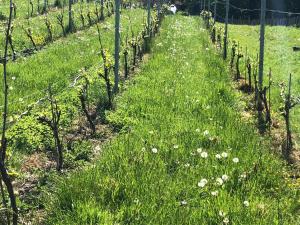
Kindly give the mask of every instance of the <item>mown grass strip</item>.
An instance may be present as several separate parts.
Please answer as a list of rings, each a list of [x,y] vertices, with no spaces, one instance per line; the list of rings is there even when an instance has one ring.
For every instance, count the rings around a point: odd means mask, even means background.
[[[299,218],[296,214],[297,200],[295,192],[286,184],[282,161],[268,151],[270,147],[256,133],[255,127],[244,122],[238,112],[240,105],[230,85],[230,80],[224,63],[210,44],[207,32],[199,27],[199,17],[169,16],[164,20],[160,35],[155,42],[152,56],[119,99],[117,110],[107,116],[113,125],[123,128],[121,134],[105,148],[101,157],[95,166],[76,173],[61,183],[57,188],[50,201],[47,194],[48,213],[48,224],[170,224],[297,224]]]

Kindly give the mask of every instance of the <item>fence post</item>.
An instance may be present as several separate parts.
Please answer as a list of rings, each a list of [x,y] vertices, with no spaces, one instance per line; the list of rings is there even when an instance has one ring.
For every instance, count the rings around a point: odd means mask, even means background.
[[[265,36],[265,16],[266,4],[266,0],[261,0],[261,12],[260,29],[260,48],[259,65],[259,90],[261,91],[263,87],[263,81],[264,63],[264,54]],[[261,98],[258,98],[258,103],[260,106],[261,102]]]
[[[228,40],[227,42],[228,36],[228,24],[229,8],[229,0],[226,0],[226,10],[225,25],[224,43],[224,47],[223,58],[224,60],[227,59],[227,51],[228,45],[227,47]]]
[[[206,9],[206,0],[204,0],[203,10],[205,11]]]
[[[217,10],[217,0],[215,0],[214,3],[214,24],[216,22]]]
[[[200,13],[202,11],[203,5],[203,0],[201,0],[200,3]]]
[[[208,0],[208,10],[210,13],[210,0]]]
[[[119,76],[119,61],[120,43],[120,0],[115,0],[115,53],[114,58],[115,56],[114,76],[114,93],[116,93],[118,92]]]
[[[150,32],[151,32],[150,28],[151,18],[151,0],[148,0],[147,3],[147,9],[148,13],[147,18],[147,26],[148,30],[147,28],[149,38],[150,36]]]
[[[69,26],[68,31],[72,32],[73,31],[73,27],[72,14],[72,7],[73,1],[71,0],[69,0],[69,4],[68,15],[69,19],[68,17],[69,21],[68,22]]]

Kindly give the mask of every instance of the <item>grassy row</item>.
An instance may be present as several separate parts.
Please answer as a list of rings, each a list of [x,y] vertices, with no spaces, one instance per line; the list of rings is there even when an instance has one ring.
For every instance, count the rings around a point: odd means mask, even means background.
[[[89,29],[72,34],[51,44],[45,49],[30,57],[19,59],[15,62],[8,65],[9,91],[9,109],[10,113],[16,113],[22,111],[28,105],[40,97],[44,95],[43,90],[47,89],[49,84],[55,84],[59,89],[66,87],[74,76],[79,73],[79,70],[85,68],[87,69],[93,66],[101,66],[101,58],[99,54],[100,48],[98,38],[97,28],[94,26]],[[143,24],[144,11],[140,9],[123,11],[121,18],[122,22],[122,41],[130,30],[129,18],[131,18],[132,28],[136,34],[141,31]],[[114,40],[114,18],[110,18],[100,25],[104,47],[111,53],[113,52]],[[3,95],[1,92],[0,97],[3,100]],[[3,71],[1,67],[0,72]],[[1,99],[0,104],[3,103]]]
[[[14,2],[17,8],[17,18],[21,18],[22,19],[26,18],[31,17],[31,9],[30,0],[13,0],[13,4]],[[44,0],[31,0],[33,4],[33,13],[32,17],[40,15],[38,11],[38,4],[40,7],[40,14],[43,10],[44,4]],[[3,0],[1,3],[0,7],[0,11],[4,16],[8,17],[9,13],[9,0]],[[66,6],[68,2],[65,0],[47,0],[48,10],[49,11],[55,10],[55,4],[59,2],[63,5],[63,4]]]
[[[116,111],[108,115],[110,122],[116,126],[123,127],[121,134],[105,148],[96,165],[74,174],[57,186],[54,194],[48,195],[45,202],[49,209],[48,224],[167,224],[296,224],[300,221],[295,209],[300,206],[294,190],[289,187],[284,179],[283,163],[268,151],[270,146],[260,139],[252,125],[245,123],[237,112],[237,108],[241,107],[230,85],[230,81],[224,62],[218,57],[210,43],[207,32],[199,26],[199,17],[168,16],[164,22],[160,35],[154,43],[153,54],[117,102],[118,107]]]
[[[272,68],[272,79],[275,83],[271,91],[272,106],[274,111],[277,112],[282,103],[280,92],[279,83],[283,82],[287,83],[290,72],[293,75],[292,80],[292,93],[299,96],[300,94],[300,74],[299,76],[300,71],[299,67],[300,53],[293,51],[293,47],[300,45],[299,33],[300,34],[298,29],[294,27],[272,26],[267,26],[266,28],[265,45],[265,68],[264,79],[267,86],[269,69]],[[246,70],[243,61],[247,59],[246,52],[255,61],[259,52],[259,26],[237,25],[229,25],[229,37],[231,41],[235,40],[239,45],[245,57],[241,61],[241,65],[242,71]],[[292,126],[299,142],[300,139],[300,116],[299,118],[300,108],[298,107],[292,111]],[[218,24],[218,26],[223,26],[222,24]]]
[[[52,36],[52,40],[58,39],[64,35],[62,28],[58,22],[57,16],[63,15],[63,21],[65,32],[67,32],[68,26],[68,9],[57,9],[44,15],[27,19],[19,18],[13,20],[13,31],[12,33],[14,49],[17,53],[19,53],[29,48],[34,48],[33,43],[24,31],[30,29],[32,33],[33,39],[37,47],[43,46],[51,41],[46,23],[46,18],[49,22],[51,27]],[[85,28],[91,25],[88,18],[88,12],[91,19],[91,23],[94,24],[98,21],[97,17],[95,13],[97,8],[100,16],[100,4],[96,5],[95,3],[78,3],[73,5],[73,19],[75,26],[77,30]],[[0,49],[4,52],[5,35],[1,35],[0,40]],[[81,11],[84,18],[84,25],[82,22],[81,15]],[[11,49],[9,46],[9,54],[13,54]],[[5,23],[0,28],[5,29]],[[105,8],[105,18],[107,15],[107,11]]]

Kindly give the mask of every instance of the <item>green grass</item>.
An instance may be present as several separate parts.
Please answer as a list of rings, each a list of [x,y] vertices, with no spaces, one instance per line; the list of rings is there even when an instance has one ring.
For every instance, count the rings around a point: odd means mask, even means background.
[[[289,224],[299,224],[296,208],[299,204],[296,194],[287,184],[285,180],[283,162],[269,152],[270,146],[256,134],[256,128],[251,124],[245,122],[237,112],[241,103],[237,101],[236,95],[230,84],[230,78],[224,63],[211,45],[206,31],[200,27],[199,17],[185,17],[179,16],[168,16],[163,23],[161,33],[153,45],[153,53],[147,63],[141,68],[141,72],[132,80],[117,101],[117,111],[108,114],[109,121],[116,126],[123,128],[119,136],[106,146],[96,165],[75,173],[55,187],[55,192],[47,196],[44,203],[48,206],[47,224],[62,224],[66,225],[83,224],[223,224],[229,220],[229,224]],[[222,186],[217,185],[216,180],[224,175],[229,177]],[[209,181],[203,188],[197,185],[203,178]],[[224,152],[228,154],[227,158],[217,159],[216,155]],[[235,157],[239,159],[238,163],[232,162]],[[245,206],[244,201],[249,201],[249,207]],[[211,194],[218,190],[217,197]]]
[[[100,48],[96,26],[93,26],[86,30],[71,34],[65,38],[60,39],[48,46],[43,50],[27,58],[21,58],[14,62],[8,63],[8,84],[11,90],[9,92],[9,107],[10,113],[18,113],[26,108],[30,104],[34,102],[39,98],[45,95],[44,91],[50,84],[54,84],[60,89],[65,88],[72,80],[79,71],[84,68],[88,69],[92,67],[100,68],[102,61],[99,54]],[[122,15],[122,29],[124,30],[122,34],[123,41],[129,26],[129,16],[131,17],[133,30],[136,34],[142,30],[143,26],[144,10],[138,9],[132,10],[124,11]],[[114,17],[108,19],[100,25],[104,47],[109,50],[111,56],[113,55],[114,37]],[[0,95],[0,103],[2,106],[3,100],[3,92]],[[0,68],[0,73],[2,73],[3,68]]]
[[[15,3],[17,7],[17,18],[28,18],[28,8],[29,10],[29,14],[31,11],[31,7],[28,0],[14,0],[13,3]],[[9,0],[4,0],[6,1],[1,2],[0,8],[0,12],[1,12],[6,16],[10,15],[9,14]],[[40,9],[41,11],[44,5],[44,0],[32,0],[33,5],[34,7],[33,12],[33,16],[38,16],[38,2],[40,2]],[[55,0],[48,0],[48,10],[50,11],[54,9]],[[67,2],[64,0],[60,1],[62,2],[65,1],[65,5],[67,6]]]
[[[290,72],[292,75],[292,93],[299,96],[300,94],[300,69],[299,64],[300,56],[300,52],[293,52],[292,46],[300,46],[299,29],[294,27],[272,26],[267,26],[265,40],[266,45],[265,50],[265,82],[267,85],[269,69],[270,67],[272,70],[272,78],[276,83],[272,89],[272,100],[273,110],[277,112],[281,104],[280,90],[278,83],[283,81],[287,83]],[[243,53],[247,50],[252,59],[256,59],[257,55],[259,52],[259,26],[235,25],[229,25],[229,38],[232,40],[236,40],[243,49]],[[292,111],[292,125],[298,141],[300,140],[300,107],[298,107]],[[244,72],[244,65],[242,68]]]
[[[36,17],[32,17],[28,19],[20,18],[13,19],[13,31],[12,35],[13,39],[14,50],[18,53],[25,50],[29,48],[33,48],[33,45],[31,41],[27,36],[24,30],[30,28],[33,34],[33,38],[37,47],[43,46],[49,42],[48,37],[49,36],[47,28],[45,22],[46,15],[41,15]],[[86,29],[89,25],[87,14],[89,11],[90,13],[93,24],[95,24],[97,20],[97,16],[94,12],[97,6],[93,3],[86,3],[78,4],[73,4],[73,17],[75,26],[77,30]],[[57,17],[59,15],[63,12],[64,18],[64,26],[66,30],[68,26],[68,10],[55,9],[47,13],[47,17],[51,24],[52,30],[53,41],[63,36],[63,32],[61,27],[58,22]],[[1,35],[0,40],[0,53],[3,54],[4,50],[5,39],[5,35]],[[82,9],[83,14],[85,18],[85,26],[84,28],[80,17],[80,9]],[[0,27],[2,30],[6,29],[6,25],[2,24]],[[9,46],[9,54],[12,54],[11,48]],[[107,10],[105,10],[105,18],[107,15]],[[98,5],[98,10],[100,10]]]

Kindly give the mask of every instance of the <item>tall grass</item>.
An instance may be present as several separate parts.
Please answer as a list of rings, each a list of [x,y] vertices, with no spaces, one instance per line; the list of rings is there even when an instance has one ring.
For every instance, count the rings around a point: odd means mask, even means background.
[[[119,136],[106,146],[96,165],[75,173],[56,187],[52,194],[46,194],[45,202],[48,210],[47,224],[158,224],[297,224],[299,217],[296,210],[299,205],[295,191],[290,187],[285,179],[284,164],[269,151],[270,147],[264,140],[259,137],[253,125],[244,121],[239,114],[241,103],[237,101],[224,63],[209,43],[208,34],[201,28],[198,17],[166,16],[159,36],[153,44],[153,53],[138,75],[128,84],[129,86],[117,101],[118,109],[107,116],[114,126],[122,128]]]

